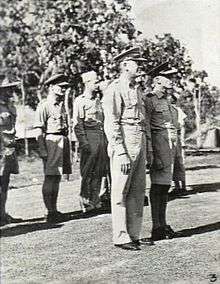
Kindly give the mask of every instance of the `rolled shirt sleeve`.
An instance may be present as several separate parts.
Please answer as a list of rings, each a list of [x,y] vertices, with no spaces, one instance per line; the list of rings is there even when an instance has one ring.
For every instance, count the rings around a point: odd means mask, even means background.
[[[127,153],[126,148],[124,142],[123,134],[121,126],[121,121],[120,123],[122,112],[122,99],[120,94],[113,86],[109,86],[106,91],[102,102],[103,103],[104,119],[104,127],[108,142],[111,147],[117,154],[117,155],[121,155]]]
[[[43,132],[45,132],[47,127],[47,114],[46,107],[41,103],[40,103],[37,108],[35,116],[34,128],[41,128]]]

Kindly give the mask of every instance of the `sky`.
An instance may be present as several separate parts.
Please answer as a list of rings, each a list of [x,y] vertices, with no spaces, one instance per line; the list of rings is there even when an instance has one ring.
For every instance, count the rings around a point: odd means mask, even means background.
[[[132,7],[132,11],[135,18],[136,25],[139,30],[143,32],[144,37],[153,39],[155,34],[171,33],[176,38],[187,48],[188,52],[194,63],[193,68],[199,70],[206,70],[209,75],[208,81],[213,85],[220,87],[220,0],[130,0]]]

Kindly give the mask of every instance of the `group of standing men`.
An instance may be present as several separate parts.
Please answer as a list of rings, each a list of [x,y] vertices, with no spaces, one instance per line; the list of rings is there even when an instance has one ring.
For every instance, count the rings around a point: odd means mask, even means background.
[[[174,158],[177,151],[179,126],[177,110],[171,103],[169,98],[172,94],[173,88],[171,80],[167,78],[166,72],[159,72],[152,78],[152,91],[145,92],[135,80],[139,75],[139,65],[147,60],[140,57],[139,48],[133,48],[122,52],[113,59],[120,64],[120,76],[109,84],[103,92],[103,98],[94,93],[97,86],[97,74],[93,71],[82,74],[83,82],[85,86],[84,93],[75,99],[73,110],[73,127],[80,146],[80,166],[81,178],[80,201],[81,208],[85,212],[101,207],[100,196],[100,189],[104,178],[111,178],[111,200],[113,235],[113,242],[116,247],[129,250],[140,250],[140,244],[152,245],[154,241],[174,237],[175,233],[166,222],[166,213],[168,193],[172,181]],[[69,86],[67,78],[64,74],[55,74],[44,83],[48,88],[48,95],[46,99],[39,103],[36,114],[35,128],[37,129],[37,138],[39,145],[39,154],[43,160],[45,177],[42,189],[44,203],[48,211],[47,221],[57,221],[63,214],[57,210],[57,200],[61,175],[71,173],[71,167],[69,153],[68,128],[67,117],[64,104],[65,92]],[[150,197],[152,220],[153,225],[151,238],[140,238],[142,224],[146,185],[146,164],[149,169],[151,182]],[[1,165],[1,203],[4,181],[2,172],[8,167]],[[1,120],[1,135],[6,133]],[[6,215],[1,208],[1,218]],[[0,115],[3,121],[3,115],[1,110]]]

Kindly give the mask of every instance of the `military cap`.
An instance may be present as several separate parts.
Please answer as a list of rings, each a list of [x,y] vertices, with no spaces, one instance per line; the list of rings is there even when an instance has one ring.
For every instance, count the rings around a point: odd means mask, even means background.
[[[140,48],[138,47],[135,47],[131,48],[122,52],[113,58],[113,61],[121,62],[123,61],[127,61],[131,60],[139,62],[146,62],[148,61],[144,58],[140,57]]]
[[[68,81],[68,77],[66,75],[59,73],[61,74],[56,74],[52,75],[49,79],[46,80],[44,84],[47,86],[52,85],[67,86],[69,85]]]
[[[177,69],[173,68],[170,68],[169,66],[169,62],[165,62],[155,67],[148,72],[147,71],[147,75],[152,77],[161,76],[167,77],[167,78],[171,76],[172,75],[177,73]]]
[[[7,79],[9,78],[5,78],[2,82],[0,86],[0,89],[13,88],[18,87],[20,83],[20,81],[17,81],[11,82]]]

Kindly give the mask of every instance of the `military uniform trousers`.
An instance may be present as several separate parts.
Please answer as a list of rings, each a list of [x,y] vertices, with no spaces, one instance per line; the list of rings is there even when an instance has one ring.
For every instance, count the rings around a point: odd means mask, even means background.
[[[184,159],[184,155],[182,145],[180,138],[178,136],[177,143],[175,150],[174,160],[173,177],[173,181],[185,181],[185,172]]]
[[[146,142],[145,133],[140,131],[140,127],[132,125],[123,126],[124,143],[128,154],[131,160],[131,170],[128,175],[124,175],[121,171],[121,162],[122,156],[113,151],[111,153],[111,146],[109,149],[111,169],[112,183],[111,197],[112,215],[113,237],[113,244],[123,244],[139,239],[142,225],[143,213],[144,200],[146,185],[146,169],[145,165],[146,161]]]
[[[95,204],[99,201],[99,197],[101,186],[101,181],[102,177],[107,176],[109,169],[109,161],[107,153],[107,142],[103,130],[99,129],[86,129],[86,135],[90,148],[90,153],[85,152],[81,151],[80,163],[81,181],[81,185],[80,196],[86,200],[90,202]]]

